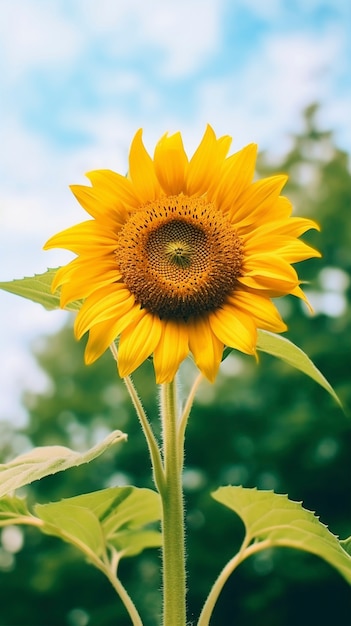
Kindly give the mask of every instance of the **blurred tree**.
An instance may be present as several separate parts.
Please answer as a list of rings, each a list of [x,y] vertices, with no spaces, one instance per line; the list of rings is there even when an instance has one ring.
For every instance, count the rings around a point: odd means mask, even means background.
[[[292,499],[303,500],[305,507],[317,511],[331,531],[344,537],[351,534],[350,479],[350,422],[322,389],[305,377],[267,355],[262,355],[259,367],[249,358],[233,352],[224,363],[215,386],[202,384],[189,423],[186,447],[185,483],[188,527],[189,617],[195,621],[214,578],[239,545],[244,530],[234,515],[210,499],[209,492],[221,484],[240,484],[287,493]],[[299,212],[315,218],[322,226],[322,235],[310,232],[307,239],[324,253],[322,260],[312,260],[299,265],[299,274],[312,283],[306,287],[317,314],[312,318],[294,297],[278,303],[289,326],[288,336],[307,352],[330,381],[347,407],[351,404],[350,270],[351,266],[351,178],[346,154],[334,146],[332,134],[317,129],[318,106],[314,105],[306,109],[304,132],[292,138],[292,148],[282,163],[273,163],[265,153],[260,156],[258,170],[261,176],[285,170],[290,177],[286,191]],[[27,489],[30,498],[45,502],[114,485],[133,484],[152,487],[147,447],[122,382],[117,377],[114,362],[108,353],[90,368],[83,366],[83,342],[75,343],[70,324],[54,336],[41,340],[35,349],[38,362],[51,381],[45,394],[26,393],[23,399],[31,420],[24,434],[34,445],[63,444],[80,450],[88,447],[116,427],[129,434],[129,442],[92,463],[40,481]],[[108,582],[68,546],[32,531],[24,531],[25,543],[15,555],[4,544],[0,558],[0,626],[96,626],[129,625],[128,618]],[[348,623],[351,606],[348,586],[332,569],[314,557],[287,550],[278,550],[257,555],[239,568],[227,584],[213,616],[211,626],[266,624],[273,626],[343,626]],[[146,626],[156,626],[159,612],[159,559],[156,551],[146,551],[138,559],[122,562],[120,575],[141,611]],[[134,376],[136,385],[157,431],[158,421],[151,363],[145,363]],[[183,385],[195,372],[189,361],[182,368]],[[7,458],[11,439],[7,436],[4,449]]]

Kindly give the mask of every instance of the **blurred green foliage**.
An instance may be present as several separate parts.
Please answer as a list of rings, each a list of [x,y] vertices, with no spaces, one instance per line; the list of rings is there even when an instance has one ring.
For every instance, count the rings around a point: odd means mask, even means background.
[[[351,418],[344,415],[323,389],[285,364],[262,353],[259,366],[250,358],[233,352],[222,365],[221,373],[214,387],[205,382],[200,388],[187,430],[185,484],[188,533],[189,619],[195,622],[214,578],[239,546],[244,531],[238,518],[212,500],[208,494],[220,485],[230,484],[272,489],[304,503],[305,508],[316,511],[333,532],[343,538],[351,534],[350,469]],[[293,137],[289,153],[279,163],[261,153],[258,164],[259,176],[287,171],[290,179],[285,192],[293,201],[297,214],[315,218],[322,227],[321,235],[312,231],[305,238],[324,253],[322,260],[311,260],[298,265],[299,276],[310,282],[305,288],[317,312],[313,318],[294,297],[277,303],[289,327],[288,337],[302,348],[330,381],[346,407],[351,407],[351,305],[351,178],[347,155],[336,147],[331,133],[317,129],[318,106],[306,109],[302,133]],[[27,445],[63,444],[83,451],[112,429],[127,431],[130,440],[92,463],[42,480],[25,490],[31,500],[43,503],[115,485],[153,486],[146,444],[122,381],[116,375],[115,365],[109,353],[89,368],[83,365],[84,342],[75,343],[70,323],[54,336],[41,339],[35,348],[36,358],[50,380],[44,394],[24,393],[23,401],[29,413],[29,426],[21,433],[11,433],[9,425],[1,424],[2,462],[18,453]],[[7,534],[0,549],[0,626],[129,626],[129,619],[109,583],[69,546],[31,529],[22,531],[25,539],[22,549],[13,550]],[[257,555],[239,568],[225,586],[210,626],[269,624],[273,626],[347,626],[351,609],[350,589],[344,580],[322,561],[302,553],[282,549]],[[140,610],[146,626],[156,626],[160,612],[159,553],[150,550],[121,564],[121,578]],[[133,377],[156,431],[159,426],[152,367],[148,361]],[[180,372],[185,390],[196,369],[187,361]]]

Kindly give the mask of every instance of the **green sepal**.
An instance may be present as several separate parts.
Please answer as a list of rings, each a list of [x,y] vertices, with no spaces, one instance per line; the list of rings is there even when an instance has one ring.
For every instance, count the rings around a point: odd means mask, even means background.
[[[6,291],[33,301],[40,304],[48,310],[52,310],[62,308],[60,305],[60,292],[59,288],[54,294],[51,290],[52,281],[56,273],[59,268],[52,268],[41,274],[37,274],[31,277],[25,277],[22,279],[16,279],[6,282],[0,282],[0,288]],[[67,304],[64,308],[70,311],[75,311],[79,310],[82,304],[81,299]]]
[[[351,555],[344,549],[343,545],[313,513],[303,508],[301,503],[290,501],[286,495],[275,494],[271,491],[266,491],[235,486],[220,487],[220,488],[211,494],[214,499],[233,511],[240,517],[244,524],[246,533],[244,543],[249,554],[250,549],[248,546],[255,544],[256,551],[258,551],[260,542],[264,548],[269,548],[282,546],[302,550],[318,556],[326,561],[332,566],[351,584]]]
[[[66,447],[57,445],[38,447],[33,449],[29,452],[21,455],[6,464],[0,464],[0,497],[1,497],[17,489],[49,475],[77,466],[88,463],[99,456],[114,444],[127,440],[127,435],[117,430],[111,433],[101,442],[85,452],[79,453]]]

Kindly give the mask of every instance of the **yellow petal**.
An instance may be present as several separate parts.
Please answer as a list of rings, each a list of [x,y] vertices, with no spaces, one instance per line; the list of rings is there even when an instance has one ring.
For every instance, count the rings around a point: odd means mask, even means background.
[[[217,188],[211,197],[217,204],[220,209],[224,212],[232,209],[238,198],[251,183],[255,169],[257,150],[257,144],[249,144],[243,149],[226,159],[224,163],[219,184]]]
[[[261,236],[274,234],[285,235],[291,237],[299,237],[307,231],[311,229],[320,230],[319,225],[313,220],[305,218],[290,217],[286,219],[284,218],[278,220],[261,224],[259,227],[254,229],[253,234],[255,236]],[[250,236],[246,237],[249,239]]]
[[[265,250],[272,250],[277,257],[279,257],[289,263],[296,263],[310,258],[322,256],[319,252],[304,242],[298,239],[284,235],[280,235],[278,230],[272,233],[266,233],[260,237],[262,231],[258,229],[245,242],[245,238],[242,238],[245,244],[245,253],[248,258],[252,255],[261,253],[265,254]]]
[[[251,206],[246,205],[246,214],[245,211],[241,221],[236,221],[234,213],[235,206],[231,215],[232,221],[235,225],[240,236],[248,235],[252,232],[261,227],[266,227],[291,220],[291,216],[293,209],[291,202],[285,197],[274,194],[270,197],[270,201],[266,205],[266,213],[263,206],[255,213],[254,218],[251,215],[252,210],[254,210],[254,206],[251,201]],[[243,195],[241,196],[238,202],[242,202]],[[252,188],[255,184],[253,182]]]
[[[320,231],[321,229],[319,225],[316,221],[307,218],[291,217],[290,222],[289,235],[298,237],[307,231],[311,229],[316,229],[314,230]]]
[[[97,170],[86,173],[87,178],[89,179],[96,190],[104,192],[109,199],[113,202],[117,209],[121,209],[123,208],[129,211],[138,207],[138,200],[131,182],[128,178],[110,170]]]
[[[285,220],[292,219],[291,217],[293,210],[293,206],[291,202],[287,197],[279,195],[276,199],[272,204],[269,210],[269,218],[272,222]],[[257,215],[257,221],[255,224],[260,222],[267,224],[267,219],[265,219],[264,211]]]
[[[238,309],[245,313],[250,315],[254,321],[257,328],[274,332],[283,332],[288,329],[275,306],[268,297],[264,297],[252,292],[236,290],[233,295],[228,297],[228,301],[233,307]]]
[[[85,360],[86,364],[91,364],[104,353],[121,332],[131,324],[139,320],[145,315],[145,311],[141,311],[139,306],[135,306],[114,322],[109,319],[98,323],[91,327],[85,352]]]
[[[161,333],[162,323],[158,317],[146,312],[143,317],[136,322],[130,325],[122,332],[119,344],[118,353],[118,368],[120,376],[124,377],[130,374],[136,369],[149,357],[156,347],[160,339]]]
[[[173,196],[185,191],[185,174],[188,163],[188,159],[184,149],[181,135],[179,132],[170,136],[164,135],[156,146],[154,156],[154,164],[157,177],[165,193]]]
[[[263,220],[257,220],[254,225],[252,225],[243,232],[240,225],[240,236],[247,247],[251,247],[255,246],[257,238],[279,235],[280,236],[285,236],[288,238],[299,237],[307,231],[311,229],[321,230],[319,226],[315,221],[305,218],[283,217],[280,219],[275,219],[271,221]]]
[[[142,205],[161,196],[161,190],[155,171],[153,161],[146,150],[142,141],[142,130],[140,129],[136,134],[131,145],[129,157],[129,176],[133,184],[134,189],[139,201]]]
[[[123,225],[128,218],[128,214],[126,209],[117,199],[112,197],[102,189],[97,189],[92,187],[80,185],[71,185],[70,188],[76,198],[81,205],[91,216],[107,226],[113,227],[115,224],[120,227]]]
[[[62,285],[60,301],[63,308],[70,302],[86,298],[92,293],[98,289],[121,279],[121,274],[114,259],[108,258],[88,259],[83,259],[79,258],[75,259],[69,264],[59,269],[55,276],[52,286],[54,292],[59,285]]]
[[[162,323],[162,333],[159,342],[154,351],[154,367],[156,375],[156,382],[159,384],[170,382],[174,379],[180,364],[186,357],[189,351],[188,340],[188,331],[187,324],[178,321],[164,320]]]
[[[223,352],[224,345],[212,331],[208,318],[199,318],[188,323],[189,341],[189,347],[194,357],[195,362],[199,369],[210,382],[214,382],[219,368]]]
[[[290,263],[296,263],[311,258],[319,258],[322,256],[320,252],[308,245],[304,242],[299,240],[292,239],[286,242],[279,251],[280,256]]]
[[[240,235],[240,228],[251,225],[256,223],[260,216],[264,216],[266,223],[270,218],[270,211],[272,207],[275,211],[275,205],[280,193],[288,178],[286,175],[278,175],[257,181],[244,190],[243,192],[232,205],[230,213],[230,218],[237,228]]]
[[[76,338],[79,339],[94,325],[110,319],[112,323],[134,307],[135,303],[134,297],[130,293],[123,283],[118,283],[115,285],[110,285],[97,290],[85,300],[75,320],[74,329]]]
[[[228,136],[224,136],[218,139],[217,138],[211,126],[208,124],[204,135],[196,151],[190,160],[187,173],[187,193],[190,195],[199,194],[201,195],[208,191],[210,187],[215,186],[219,179],[221,172],[221,168],[230,146],[232,139]]]
[[[116,236],[113,231],[99,224],[94,220],[90,220],[76,225],[58,233],[48,240],[44,245],[44,249],[59,248],[64,248],[78,254],[94,252],[98,251],[103,255],[109,251],[113,251],[116,247]]]
[[[53,279],[51,286],[51,293],[55,293],[58,288],[69,281],[73,271],[74,271],[73,263],[78,259],[75,259],[69,263],[65,266],[60,267],[56,272]]]
[[[209,320],[212,331],[223,344],[236,349],[247,354],[255,354],[255,350],[257,339],[257,333],[255,325],[250,316],[243,313],[230,304],[224,304],[221,308],[209,315]]]
[[[314,312],[313,308],[304,292],[303,293],[302,289],[298,286],[291,291],[291,294],[303,300],[307,306],[310,312],[310,313],[314,313]]]
[[[243,267],[243,275],[237,278],[239,282],[249,287],[264,289],[270,289],[278,291],[282,293],[287,293],[298,284],[298,278],[295,269],[286,261],[277,254],[258,254],[251,256],[244,260]]]
[[[117,336],[115,332],[113,324],[112,325],[109,320],[95,325],[90,329],[88,341],[85,350],[84,359],[86,365],[89,365],[96,361],[108,348],[113,342]]]

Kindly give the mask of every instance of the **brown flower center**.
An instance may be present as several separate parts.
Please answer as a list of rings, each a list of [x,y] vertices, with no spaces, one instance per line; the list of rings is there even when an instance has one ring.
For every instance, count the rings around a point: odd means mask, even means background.
[[[198,316],[216,309],[222,305],[227,295],[235,288],[237,279],[241,272],[242,256],[242,243],[235,230],[226,217],[204,198],[188,197],[181,195],[164,198],[152,202],[133,214],[118,233],[118,244],[116,250],[116,259],[122,274],[122,279],[141,306],[165,319],[187,319],[192,316]]]

